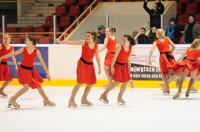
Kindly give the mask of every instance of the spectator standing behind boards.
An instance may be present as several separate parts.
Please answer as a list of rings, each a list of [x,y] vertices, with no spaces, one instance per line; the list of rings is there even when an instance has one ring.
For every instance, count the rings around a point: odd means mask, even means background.
[[[149,33],[147,42],[148,44],[152,44],[157,38],[156,37],[156,29],[157,31],[156,27],[152,27]]]
[[[189,16],[189,23],[185,26],[184,31],[183,37],[184,39],[184,43],[189,44],[191,44],[192,43],[194,39],[193,32],[195,25],[195,21],[194,16]]]
[[[200,37],[200,23],[198,22],[196,22],[195,26],[194,24],[193,35],[194,40],[195,39],[199,39]]]
[[[105,30],[105,26],[103,25],[99,25],[98,29],[98,33],[97,40],[98,44],[104,44],[104,40],[106,37]]]
[[[161,0],[155,0],[155,3],[153,4],[153,8],[151,9],[147,7],[148,0],[144,0],[144,4],[143,7],[149,15],[150,17],[150,28],[154,27],[161,28],[161,16],[164,12],[165,9],[163,3],[162,5]]]
[[[166,36],[168,36],[173,42],[177,44],[177,42],[178,44],[181,36],[179,28],[176,24],[176,18],[172,17],[171,19],[170,17],[169,24],[166,29]]]
[[[139,36],[137,38],[138,44],[147,44],[148,37],[147,37],[145,33],[146,33],[146,29],[142,27],[140,30]]]

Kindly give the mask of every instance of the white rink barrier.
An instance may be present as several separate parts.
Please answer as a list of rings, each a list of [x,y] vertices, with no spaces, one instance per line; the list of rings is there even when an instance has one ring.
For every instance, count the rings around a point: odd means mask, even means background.
[[[45,45],[38,45],[36,46],[40,48],[47,48],[48,55],[48,59],[47,61],[49,69],[50,74],[53,80],[54,79],[58,79],[75,80],[76,78],[76,74],[77,62],[80,57],[81,53],[81,46],[71,46],[59,44],[51,45],[47,45],[43,44]],[[160,79],[159,70],[159,53],[157,49],[152,58],[152,66],[148,66],[146,62],[148,57],[151,46],[152,45],[137,45],[133,47],[133,50],[131,58],[132,67],[131,70],[131,75],[134,79],[143,80],[155,80]],[[97,74],[98,79],[103,80],[107,79],[106,78],[103,67],[105,55],[106,51],[100,53],[101,65],[101,71],[102,71],[100,75]],[[177,58],[181,56],[189,45],[176,45],[176,49],[174,53],[175,57]],[[95,68],[97,73],[97,66],[96,59],[94,59]],[[22,47],[25,45],[14,45],[14,47]],[[101,45],[98,46],[101,47]]]

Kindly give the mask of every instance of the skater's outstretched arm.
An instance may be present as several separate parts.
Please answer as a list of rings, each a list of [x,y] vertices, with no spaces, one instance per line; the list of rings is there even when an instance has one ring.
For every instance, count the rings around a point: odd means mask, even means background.
[[[170,40],[172,39],[168,38],[169,40],[169,42],[172,48],[171,51],[172,49],[172,53],[175,49],[175,44]]]
[[[45,72],[47,76],[47,79],[50,80],[50,76],[46,65],[43,59],[40,51],[38,50],[37,49],[37,54],[38,60],[39,60],[41,64],[43,69]]]
[[[107,36],[104,40],[104,42],[103,47],[98,51],[100,52],[104,51],[106,49],[108,41],[108,40]]]
[[[4,59],[16,56],[22,53],[23,53],[24,48],[22,48],[16,51],[17,52],[12,52],[1,57],[0,58],[0,62],[3,58]]]
[[[121,45],[119,46],[117,47],[119,48],[117,48],[112,61],[111,66],[111,72],[114,73],[114,65],[116,61],[118,56],[121,49]]]
[[[63,41],[57,40],[57,42],[61,44],[72,45],[84,45],[85,41],[86,40],[75,40],[77,41],[64,40]]]
[[[16,72],[18,68],[17,69],[17,65],[16,61],[15,56],[12,56],[11,58],[13,63],[15,67]],[[14,48],[12,51],[13,55],[14,53]]]
[[[97,45],[96,59],[98,66],[98,72],[100,75],[101,71],[101,67],[100,58],[98,50],[99,49]]]
[[[152,64],[151,63],[152,56],[157,44],[158,43],[154,42],[152,47],[151,48],[147,62],[148,64]]]

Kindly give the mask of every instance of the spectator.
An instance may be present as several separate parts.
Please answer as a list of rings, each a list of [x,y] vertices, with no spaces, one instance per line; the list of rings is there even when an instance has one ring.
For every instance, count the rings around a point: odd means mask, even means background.
[[[199,39],[200,37],[200,23],[198,22],[196,22],[195,26],[194,24],[193,35],[194,40],[195,39]]]
[[[98,44],[104,44],[104,40],[106,37],[105,30],[105,26],[104,25],[100,25],[98,28],[98,33],[97,40]]]
[[[164,12],[165,9],[163,3],[162,5],[161,0],[155,0],[155,2],[152,9],[148,8],[147,6],[148,0],[144,0],[144,4],[143,7],[149,15],[150,17],[150,28],[154,27],[161,28],[161,16]]]
[[[179,41],[181,36],[179,28],[176,24],[176,18],[172,17],[173,18],[170,18],[168,27],[166,29],[166,36],[167,36],[175,43],[179,43]]]
[[[149,33],[147,42],[149,43],[147,44],[151,44],[157,39],[156,36],[156,27],[152,27]]]
[[[185,26],[184,31],[183,37],[184,39],[184,43],[189,44],[191,44],[193,42],[194,38],[193,33],[195,22],[194,16],[189,16],[189,23]]]
[[[140,30],[139,35],[137,38],[138,44],[147,44],[148,37],[147,37],[145,33],[146,33],[146,30],[143,26]]]

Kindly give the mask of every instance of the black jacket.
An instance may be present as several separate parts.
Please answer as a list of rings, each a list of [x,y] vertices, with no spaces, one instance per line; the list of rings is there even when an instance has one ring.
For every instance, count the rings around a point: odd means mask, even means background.
[[[164,8],[165,9],[163,4],[160,2],[157,3],[157,10],[151,9],[150,10],[147,6],[147,2],[144,2],[144,3],[143,7],[150,16],[150,27],[155,27],[160,28],[161,26],[160,22],[161,24],[161,16],[164,12]]]

